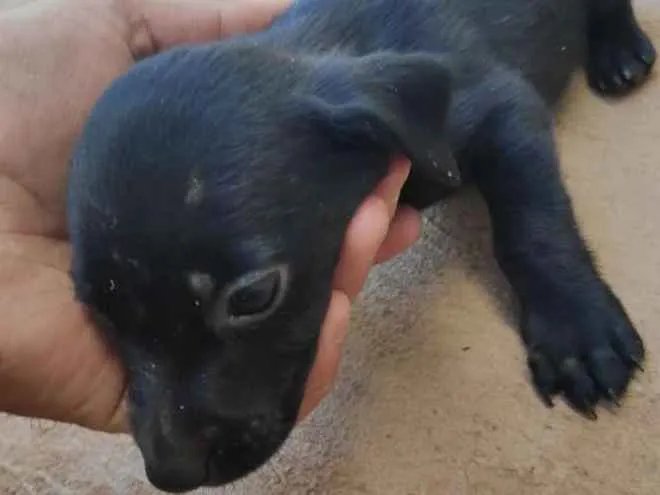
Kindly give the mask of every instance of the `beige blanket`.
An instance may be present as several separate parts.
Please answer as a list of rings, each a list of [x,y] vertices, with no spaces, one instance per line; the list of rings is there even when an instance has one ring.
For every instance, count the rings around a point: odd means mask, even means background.
[[[660,493],[660,372],[656,358],[660,352],[660,74],[642,91],[620,103],[606,103],[590,94],[578,78],[560,120],[559,138],[565,173],[583,229],[599,257],[604,271],[629,310],[649,346],[648,371],[637,380],[623,409],[614,414],[602,411],[598,423],[584,421],[561,404],[548,411],[535,396],[527,382],[524,356],[512,326],[511,295],[491,257],[488,220],[482,202],[472,191],[459,195],[429,215],[424,238],[410,253],[374,273],[368,291],[356,309],[343,369],[335,392],[309,420],[299,427],[279,457],[259,472],[232,487],[199,493],[262,495],[298,494],[455,495],[655,495]],[[128,438],[95,434],[77,428],[0,416],[0,494],[154,494],[145,480],[139,455]],[[660,47],[660,0],[641,0],[636,3],[644,25]]]

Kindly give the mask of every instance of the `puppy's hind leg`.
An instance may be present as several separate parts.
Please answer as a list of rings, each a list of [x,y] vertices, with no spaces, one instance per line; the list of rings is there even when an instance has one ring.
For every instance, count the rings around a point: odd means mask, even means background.
[[[553,395],[561,394],[577,409],[590,417],[595,417],[595,406],[602,399],[617,402],[624,393],[636,369],[645,357],[642,341],[618,299],[599,274],[578,229],[569,197],[562,182],[554,144],[551,113],[533,90],[521,81],[513,80],[477,131],[471,144],[474,178],[487,203],[492,223],[496,257],[520,301],[522,312],[521,330],[535,387],[546,402],[551,405]]]
[[[656,52],[650,40],[640,27],[635,17],[631,0],[589,0],[587,76],[590,86],[601,95],[618,96],[626,94],[645,81],[656,60]]]

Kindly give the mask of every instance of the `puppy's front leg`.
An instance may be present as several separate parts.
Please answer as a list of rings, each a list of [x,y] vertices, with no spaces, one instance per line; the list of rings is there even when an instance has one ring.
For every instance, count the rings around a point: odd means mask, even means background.
[[[551,113],[530,89],[524,88],[492,110],[477,134],[475,147],[478,151],[474,169],[475,179],[487,202],[492,220],[495,252],[499,263],[520,300],[522,311],[521,330],[535,387],[549,406],[555,393],[563,394],[570,404],[589,417],[595,418],[594,407],[601,398],[615,402],[621,397],[644,356],[643,344],[620,302],[600,276],[577,227],[570,200],[562,183],[553,138]]]

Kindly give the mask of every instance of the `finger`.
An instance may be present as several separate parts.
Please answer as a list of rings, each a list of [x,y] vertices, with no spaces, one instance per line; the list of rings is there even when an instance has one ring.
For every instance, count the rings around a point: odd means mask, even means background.
[[[393,161],[390,167],[388,174],[380,183],[374,192],[374,195],[381,197],[386,203],[388,207],[388,213],[391,220],[396,212],[400,194],[404,184],[409,176],[411,165],[409,161],[405,158],[398,158]]]
[[[375,259],[375,263],[382,263],[387,261],[411,247],[419,238],[421,231],[421,216],[419,212],[411,207],[404,206],[399,208],[391,224],[387,235],[380,247],[377,255]]]
[[[369,271],[375,260],[380,247],[386,238],[390,225],[390,221],[395,214],[398,197],[410,171],[410,163],[406,160],[396,160],[392,165],[389,173],[380,183],[373,194],[367,198],[358,210],[348,227],[339,263],[335,272],[334,288],[344,291],[351,300],[355,298],[364,284]]]
[[[131,50],[136,58],[141,58],[170,47],[185,43],[198,43],[231,36],[236,34],[256,31],[269,25],[275,16],[282,12],[290,4],[290,0],[125,0],[126,14],[130,27]]]
[[[299,412],[298,421],[302,420],[314,410],[331,389],[334,383],[339,367],[342,349],[344,344],[348,328],[351,306],[348,297],[340,291],[333,291],[331,300],[325,321],[322,327],[317,350],[317,356],[313,367],[309,375],[302,404]]]
[[[388,232],[390,223],[389,208],[384,199],[378,196],[371,196],[365,201],[351,221],[347,231],[344,244],[333,282],[333,287],[344,292],[352,301],[360,291],[374,262],[376,255]]]

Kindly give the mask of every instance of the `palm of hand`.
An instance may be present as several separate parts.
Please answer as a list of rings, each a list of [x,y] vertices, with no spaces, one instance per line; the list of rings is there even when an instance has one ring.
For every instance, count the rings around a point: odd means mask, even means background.
[[[2,34],[8,40],[0,54],[3,66],[13,68],[1,76],[0,104],[13,118],[2,127],[2,149],[7,151],[0,165],[2,200],[0,206],[0,284],[11,289],[0,291],[0,313],[3,317],[0,348],[5,350],[6,359],[0,360],[0,389],[9,391],[4,408],[20,413],[88,423],[93,417],[92,427],[113,429],[118,426],[112,417],[120,402],[123,388],[119,365],[96,333],[89,330],[81,309],[74,301],[69,276],[70,249],[65,236],[65,194],[68,157],[88,111],[106,86],[132,64],[132,54],[124,40],[121,19],[108,2],[81,3],[75,9],[63,2],[44,8],[38,4],[8,12],[0,22],[7,25]],[[43,397],[27,396],[37,390],[43,390]],[[25,363],[36,363],[27,368]]]

